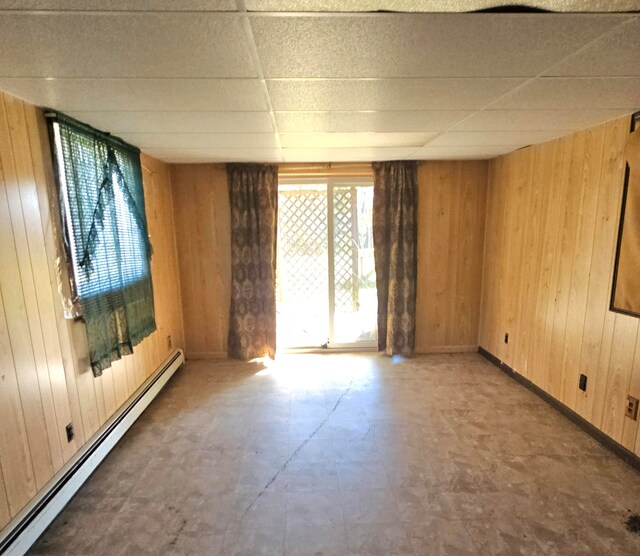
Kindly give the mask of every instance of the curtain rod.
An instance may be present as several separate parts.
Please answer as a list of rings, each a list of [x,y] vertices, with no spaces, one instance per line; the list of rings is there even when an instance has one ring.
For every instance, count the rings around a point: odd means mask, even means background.
[[[353,168],[362,169],[366,168],[371,169],[371,163],[367,162],[341,162],[339,163],[285,163],[279,164],[279,168],[285,170],[304,169],[302,170],[321,169],[329,169],[338,168],[336,169]]]
[[[65,124],[75,128],[80,131],[92,136],[107,143],[109,143],[114,147],[123,148],[138,154],[141,152],[139,148],[126,142],[120,138],[109,133],[95,128],[90,125],[75,119],[61,112],[54,110],[45,108],[43,111],[45,118]]]
[[[299,164],[291,163],[289,164],[283,164],[279,165],[278,170],[279,175],[285,177],[317,177],[339,175],[346,177],[369,177],[373,175],[373,171],[370,163],[321,163]]]

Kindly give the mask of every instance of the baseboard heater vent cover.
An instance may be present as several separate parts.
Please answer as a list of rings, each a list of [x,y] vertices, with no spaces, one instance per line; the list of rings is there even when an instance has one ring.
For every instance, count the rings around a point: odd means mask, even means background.
[[[75,494],[122,437],[163,388],[174,373],[184,362],[184,353],[179,349],[167,359],[161,366],[138,390],[122,408],[106,422],[94,436],[53,478],[43,490],[12,521],[0,534],[0,555],[22,556],[26,553],[69,502]]]

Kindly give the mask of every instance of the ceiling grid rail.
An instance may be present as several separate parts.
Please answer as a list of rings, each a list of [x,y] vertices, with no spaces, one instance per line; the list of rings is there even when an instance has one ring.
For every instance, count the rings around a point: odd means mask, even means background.
[[[277,147],[281,154],[280,156],[283,161],[282,145],[280,135],[278,131],[277,124],[272,103],[258,51],[253,32],[247,13],[246,5],[244,0],[236,0],[236,6],[241,19],[241,24],[245,33],[250,55],[254,64],[260,84],[261,90],[265,100],[275,135]]]

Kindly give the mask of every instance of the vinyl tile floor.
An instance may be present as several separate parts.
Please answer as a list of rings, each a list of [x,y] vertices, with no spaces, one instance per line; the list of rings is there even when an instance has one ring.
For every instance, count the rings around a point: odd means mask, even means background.
[[[32,549],[33,554],[355,555],[523,554],[640,554],[640,537],[625,530],[625,521],[632,511],[640,513],[640,475],[610,453],[555,410],[476,354],[426,356],[403,360],[370,354],[284,355],[269,365],[220,360],[188,362],[174,377]]]

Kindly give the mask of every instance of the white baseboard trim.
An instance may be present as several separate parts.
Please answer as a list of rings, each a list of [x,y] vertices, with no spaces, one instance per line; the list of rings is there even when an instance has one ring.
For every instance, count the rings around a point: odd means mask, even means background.
[[[184,353],[179,349],[167,359],[160,367],[136,392],[123,407],[118,410],[79,451],[52,479],[42,490],[9,524],[0,534],[0,555],[21,556],[25,554],[68,503],[126,432],[163,388],[174,373],[184,362]]]

